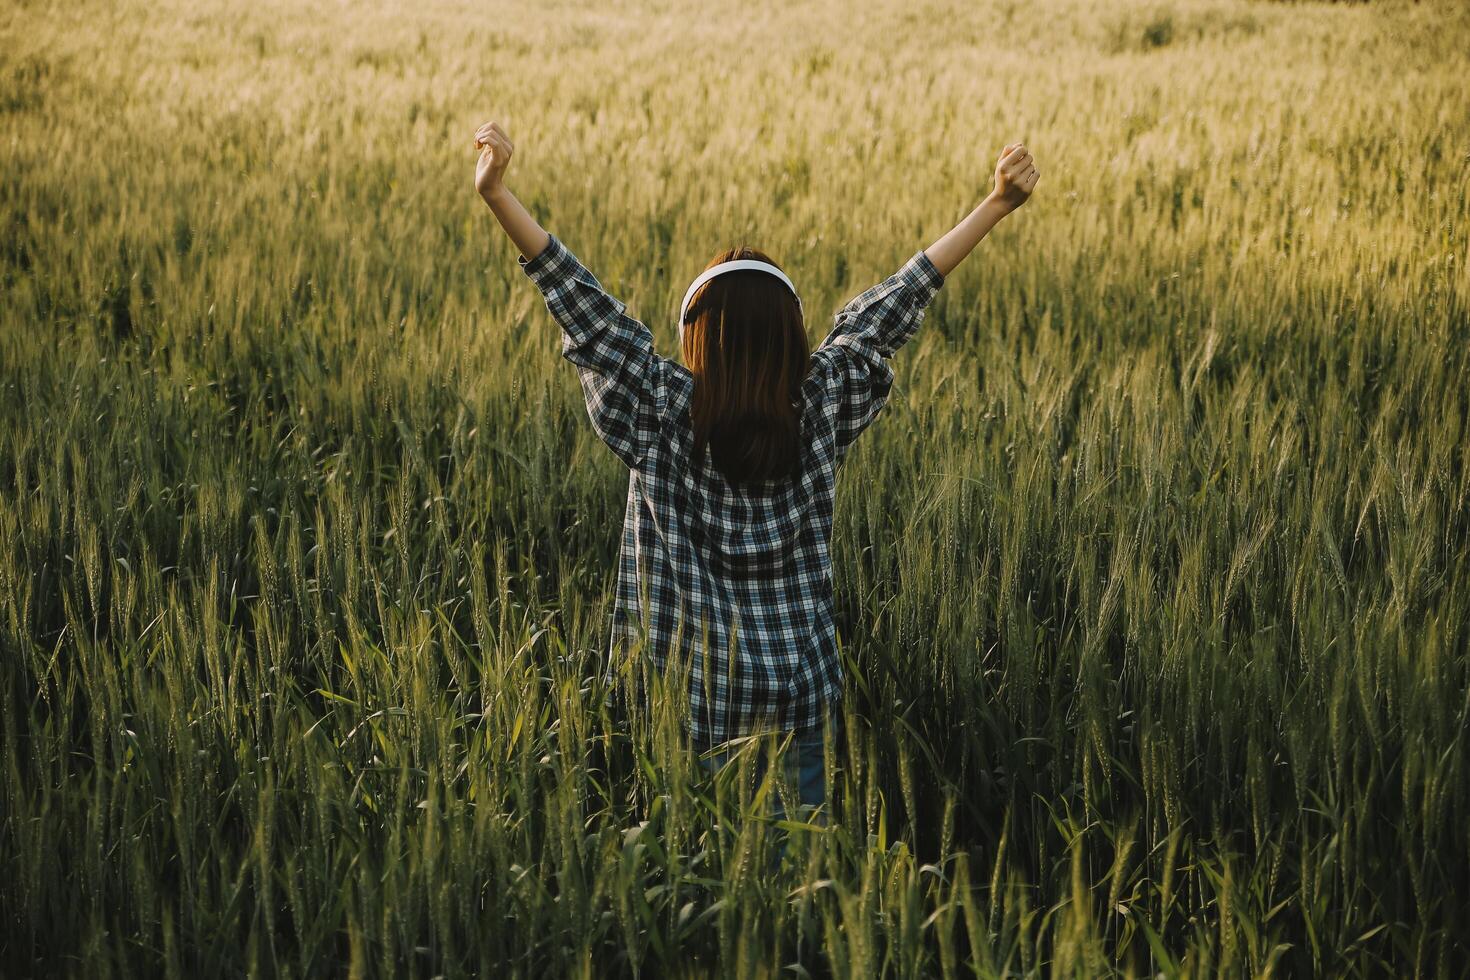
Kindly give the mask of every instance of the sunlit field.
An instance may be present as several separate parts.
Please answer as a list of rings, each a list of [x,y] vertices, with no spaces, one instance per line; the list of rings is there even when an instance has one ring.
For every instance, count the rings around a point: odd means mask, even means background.
[[[0,975],[298,976],[1463,976],[1470,963],[1470,110],[1470,9],[1463,4],[1104,3],[620,4],[37,2],[0,5]],[[472,185],[475,126],[497,118],[517,143],[507,184],[674,353],[677,299],[716,250],[744,242],[775,256],[801,289],[815,343],[842,303],[895,270],[983,198],[999,147],[1024,138],[1045,174],[1033,198],[948,279],[897,366],[893,397],[842,468],[833,551],[850,739],[833,745],[835,818],[827,828],[766,817],[772,786],[704,772],[680,735],[680,695],[656,682],[653,711],[627,710],[601,678],[627,472],[595,438],[555,324]]]

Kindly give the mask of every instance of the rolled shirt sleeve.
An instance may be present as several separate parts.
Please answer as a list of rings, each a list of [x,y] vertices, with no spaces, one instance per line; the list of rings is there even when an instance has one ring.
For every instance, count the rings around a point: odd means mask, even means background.
[[[665,396],[666,362],[655,354],[652,336],[646,325],[626,313],[625,305],[605,291],[596,278],[553,233],[546,247],[532,259],[518,254],[518,264],[541,292],[548,310],[562,330],[562,355],[577,367],[589,415],[598,435],[629,468],[637,466],[658,434]]]
[[[922,249],[891,276],[855,297],[837,313],[832,330],[814,353],[808,382],[835,428],[836,448],[839,456],[873,420],[887,400],[894,376],[889,359],[912,337],[922,323],[927,306],[944,283],[944,277]]]

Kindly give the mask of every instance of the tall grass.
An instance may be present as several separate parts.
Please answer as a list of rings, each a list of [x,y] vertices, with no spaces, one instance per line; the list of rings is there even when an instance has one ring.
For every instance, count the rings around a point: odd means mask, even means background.
[[[1470,845],[1470,381],[1464,61],[1470,18],[1460,5],[1063,4],[635,6],[317,5],[124,2],[13,5],[0,12],[0,966],[5,975],[820,975],[1460,975],[1466,967]],[[679,736],[679,696],[653,677],[654,711],[631,710],[599,679],[626,474],[596,441],[540,300],[470,188],[473,126],[493,114],[519,143],[511,180],[533,210],[673,349],[672,309],[685,283],[720,246],[757,243],[790,269],[812,311],[832,310],[928,243],[983,195],[996,149],[1023,136],[1046,170],[1036,199],[951,277],[905,353],[891,404],[843,468],[834,552],[850,739],[832,746],[838,804],[831,827],[770,826],[747,748],[735,770],[704,774]]]

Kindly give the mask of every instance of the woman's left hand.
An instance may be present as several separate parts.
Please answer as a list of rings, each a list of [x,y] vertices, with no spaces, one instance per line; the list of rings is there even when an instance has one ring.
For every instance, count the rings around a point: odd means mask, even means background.
[[[513,146],[508,136],[498,123],[492,121],[484,124],[476,131],[475,144],[481,151],[477,164],[475,186],[480,195],[487,201],[503,187],[503,179],[513,151]]]

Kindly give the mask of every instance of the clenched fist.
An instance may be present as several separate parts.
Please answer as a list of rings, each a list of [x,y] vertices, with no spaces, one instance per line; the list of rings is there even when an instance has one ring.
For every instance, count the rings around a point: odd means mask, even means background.
[[[492,121],[484,124],[476,131],[475,145],[481,152],[477,163],[475,185],[477,192],[487,201],[503,187],[503,178],[513,152],[513,146],[508,136],[498,123]]]
[[[991,195],[1011,210],[1019,207],[1027,201],[1039,178],[1039,172],[1030,153],[1022,143],[1014,143],[1006,146],[1001,153],[995,172],[995,187]]]

